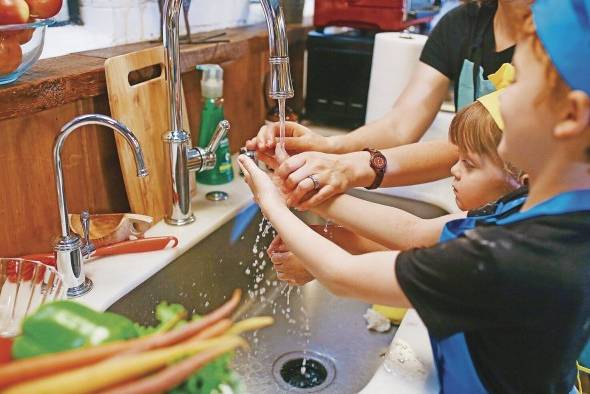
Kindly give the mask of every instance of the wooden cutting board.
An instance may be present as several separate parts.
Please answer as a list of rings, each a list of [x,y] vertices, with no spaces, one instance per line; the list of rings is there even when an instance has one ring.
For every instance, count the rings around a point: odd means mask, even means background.
[[[166,78],[164,48],[160,46],[106,59],[105,70],[110,107],[112,117],[125,124],[137,137],[143,150],[146,166],[149,172],[148,177],[140,178],[136,177],[136,167],[132,151],[123,138],[115,134],[117,149],[131,212],[152,216],[155,223],[164,217],[172,198],[166,169],[162,136],[169,128],[168,91]],[[183,128],[189,132],[189,124],[183,95]]]

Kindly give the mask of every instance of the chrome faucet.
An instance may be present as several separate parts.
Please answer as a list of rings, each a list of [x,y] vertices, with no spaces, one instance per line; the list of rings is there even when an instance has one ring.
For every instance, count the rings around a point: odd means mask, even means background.
[[[269,97],[273,99],[286,99],[294,96],[294,92],[292,84],[288,53],[288,42],[286,32],[286,27],[282,9],[280,4],[280,0],[260,0],[267,23],[269,39],[270,86],[269,87]]]
[[[182,90],[179,48],[179,17],[182,0],[166,0],[164,4],[163,39],[166,62],[166,77],[168,82],[169,104],[169,131],[162,137],[166,159],[167,171],[169,175],[169,188],[172,195],[172,205],[168,208],[165,219],[168,224],[177,225],[183,225],[191,223],[195,220],[190,203],[190,196],[189,177],[191,171],[200,172],[214,168],[216,161],[216,151],[221,141],[226,135],[231,127],[227,119],[220,122],[207,148],[192,147],[190,134],[182,128]]]
[[[168,83],[170,124],[169,131],[162,136],[165,148],[167,171],[169,175],[169,188],[172,194],[172,204],[169,208],[165,218],[166,222],[173,225],[184,225],[194,222],[195,218],[192,212],[190,204],[189,181],[190,171],[203,171],[212,169],[216,161],[215,153],[219,143],[229,131],[230,125],[226,120],[220,122],[207,148],[192,148],[190,134],[182,128],[182,92],[179,39],[179,20],[181,0],[165,0],[164,6],[163,31],[163,40],[166,62],[166,75]],[[283,14],[279,0],[261,0],[267,23],[269,34],[271,81],[269,89],[269,96],[274,99],[294,97],[290,71],[288,53],[288,44]]]
[[[54,169],[56,184],[61,231],[61,235],[54,246],[58,271],[63,275],[64,282],[68,287],[67,295],[72,298],[80,296],[91,290],[93,285],[91,280],[84,275],[83,259],[89,257],[94,251],[94,247],[89,240],[89,214],[85,210],[81,215],[82,226],[84,231],[84,239],[71,231],[70,226],[64,186],[61,156],[61,150],[66,139],[75,130],[86,125],[100,125],[108,127],[119,133],[133,149],[137,170],[137,177],[143,177],[149,174],[145,167],[142,150],[138,141],[134,134],[124,125],[107,116],[98,114],[80,115],[63,126],[54,143],[53,153],[54,157]]]

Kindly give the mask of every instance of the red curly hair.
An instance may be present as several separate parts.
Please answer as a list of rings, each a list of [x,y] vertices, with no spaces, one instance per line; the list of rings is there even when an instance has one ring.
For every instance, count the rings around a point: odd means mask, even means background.
[[[554,100],[563,97],[571,90],[568,85],[564,82],[557,70],[554,66],[542,43],[537,34],[532,12],[530,7],[523,7],[514,11],[512,16],[514,20],[513,22],[515,26],[520,26],[518,34],[518,41],[529,41],[534,55],[538,61],[542,63],[545,71],[545,80],[547,85],[546,94],[542,94],[538,99],[538,103],[550,98]]]

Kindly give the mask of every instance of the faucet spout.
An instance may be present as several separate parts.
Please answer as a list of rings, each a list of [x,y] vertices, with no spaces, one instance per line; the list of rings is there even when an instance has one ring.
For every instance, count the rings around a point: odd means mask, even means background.
[[[163,24],[163,43],[165,51],[166,65],[166,76],[168,84],[169,102],[169,130],[178,132],[182,130],[182,89],[180,59],[179,34],[179,19],[181,4],[181,0],[165,0],[163,9],[165,14]]]
[[[280,4],[280,0],[260,0],[266,18],[269,38],[270,68],[270,77],[269,96],[273,99],[283,99],[290,98],[294,96],[289,63],[288,50],[288,42],[285,22],[282,9]]]
[[[54,158],[54,170],[56,178],[56,184],[58,199],[60,217],[61,233],[63,237],[70,235],[68,220],[67,202],[65,196],[61,156],[61,151],[64,143],[68,136],[77,129],[86,125],[102,125],[110,128],[119,133],[133,149],[137,170],[137,176],[142,177],[147,176],[148,172],[145,166],[143,154],[140,144],[136,137],[126,126],[107,116],[98,114],[81,115],[75,118],[62,127],[61,131],[58,135],[55,140],[53,152]]]
[[[63,126],[54,143],[53,153],[54,159],[54,168],[60,220],[61,236],[54,247],[58,270],[63,276],[68,289],[68,296],[73,297],[79,296],[92,289],[92,282],[85,277],[82,262],[85,250],[79,236],[71,233],[68,215],[67,200],[65,194],[61,154],[62,149],[67,137],[80,127],[87,125],[100,125],[108,127],[121,135],[133,149],[137,170],[138,178],[148,175],[141,147],[135,135],[124,125],[107,116],[98,114],[90,114],[77,117]]]
[[[266,18],[269,38],[269,49],[270,57],[288,57],[288,43],[286,37],[286,31],[284,18],[281,6],[280,5],[280,0],[260,0],[264,13]]]
[[[226,134],[230,124],[226,122],[220,125],[220,133],[216,133],[211,149],[192,148],[190,134],[182,128],[183,113],[182,102],[182,91],[179,38],[179,23],[181,0],[165,0],[163,11],[164,17],[162,22],[163,42],[166,62],[165,66],[169,97],[169,131],[162,136],[164,147],[166,170],[169,177],[169,189],[172,196],[172,203],[168,208],[165,219],[168,224],[180,226],[189,224],[195,221],[190,202],[189,189],[189,176],[191,171],[203,171],[211,169],[214,165],[216,160],[215,153],[212,149],[219,141],[222,131]],[[280,4],[280,0],[261,0],[267,23],[269,36],[271,81],[269,91],[269,96],[274,99],[286,99],[294,96],[290,70],[288,52],[288,43],[284,17]]]

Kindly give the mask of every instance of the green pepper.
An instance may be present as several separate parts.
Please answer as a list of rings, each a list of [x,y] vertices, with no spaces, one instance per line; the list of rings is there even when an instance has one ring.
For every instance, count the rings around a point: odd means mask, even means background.
[[[14,359],[26,358],[48,353],[58,352],[88,346],[93,346],[108,342],[133,338],[138,336],[134,323],[130,320],[120,315],[108,312],[98,312],[74,301],[58,301],[43,305],[33,314],[24,320],[22,328],[22,335],[16,338],[12,347],[12,355]]]

